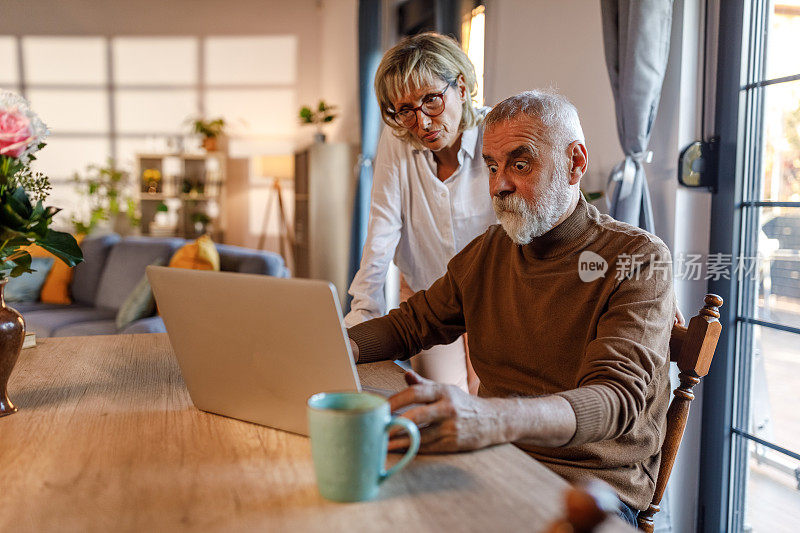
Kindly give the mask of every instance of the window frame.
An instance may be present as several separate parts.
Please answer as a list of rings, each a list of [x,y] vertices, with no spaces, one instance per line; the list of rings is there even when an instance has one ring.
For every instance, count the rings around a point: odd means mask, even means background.
[[[759,210],[764,206],[800,207],[800,202],[780,202],[762,201],[760,197],[761,155],[765,87],[800,79],[800,74],[766,79],[765,57],[771,2],[767,0],[726,0],[719,2],[719,30],[717,47],[717,73],[715,130],[718,137],[717,191],[712,197],[710,243],[709,253],[724,253],[734,257],[755,257],[758,247]],[[723,328],[711,370],[704,380],[699,482],[698,532],[742,531],[744,525],[747,476],[741,470],[746,467],[750,442],[756,442],[800,460],[797,453],[758,438],[748,433],[749,404],[750,358],[751,340],[755,326],[768,327],[800,334],[800,329],[759,319],[753,309],[743,309],[747,302],[755,302],[752,291],[758,288],[750,281],[732,276],[728,279],[709,280],[709,291],[721,295],[725,301],[720,318]],[[735,471],[736,464],[744,466]]]

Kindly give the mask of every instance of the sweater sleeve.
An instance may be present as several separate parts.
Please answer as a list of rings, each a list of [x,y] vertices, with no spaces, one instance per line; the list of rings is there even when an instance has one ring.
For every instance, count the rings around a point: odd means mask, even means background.
[[[461,283],[467,271],[474,262],[484,236],[480,236],[474,240],[449,262],[445,275],[433,283],[429,289],[417,292],[386,316],[374,319],[354,326],[348,329],[348,335],[359,347],[359,363],[396,359],[405,360],[425,349],[441,344],[448,344],[454,341],[465,332],[465,324],[462,301]]]
[[[617,438],[629,431],[644,409],[649,385],[656,375],[665,376],[669,358],[669,340],[675,314],[675,306],[670,253],[663,243],[650,241],[628,257],[632,258],[631,267],[609,298],[606,310],[598,320],[596,336],[587,346],[579,373],[578,387],[558,394],[570,403],[576,415],[576,433],[566,446],[576,446],[587,443]]]

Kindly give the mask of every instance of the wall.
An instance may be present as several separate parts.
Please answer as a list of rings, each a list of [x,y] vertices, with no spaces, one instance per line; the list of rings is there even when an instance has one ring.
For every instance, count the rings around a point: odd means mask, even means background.
[[[320,46],[320,96],[340,107],[339,117],[327,128],[327,133],[333,141],[348,142],[356,145],[360,143],[360,125],[358,83],[358,0],[326,0],[322,3]]]
[[[320,47],[321,2],[317,0],[295,0],[291,2],[276,0],[171,0],[167,2],[156,0],[139,0],[132,2],[125,0],[42,0],[35,2],[23,0],[3,0],[3,15],[0,19],[0,35],[77,36],[95,35],[106,36],[126,35],[130,36],[153,35],[165,36],[280,35],[294,35],[298,37],[298,102],[310,101],[318,96],[320,73],[319,51]]]
[[[648,174],[654,205],[654,214],[658,227],[662,228],[659,234],[671,248],[674,262],[679,263],[687,254],[701,254],[706,258],[709,248],[711,195],[707,192],[680,187],[677,182],[678,154],[682,148],[701,137],[702,91],[702,18],[703,0],[678,0],[674,3],[670,58],[664,82],[658,115],[651,139],[651,146],[655,156]],[[697,388],[682,442],[669,484],[673,530],[679,532],[694,531],[696,526],[698,490],[698,474],[702,405],[702,384]],[[686,279],[680,275],[675,282],[675,289],[680,308],[688,316],[695,314],[702,305],[704,295],[707,291],[707,281],[700,279]],[[677,371],[673,370],[673,384],[677,386]]]
[[[617,135],[613,98],[605,65],[599,2],[580,0],[549,1],[545,0],[487,0],[486,84],[487,104],[492,105],[503,98],[530,88],[553,86],[568,97],[578,108],[587,139],[590,169],[584,180],[584,189],[602,190],[609,172],[622,156]],[[680,188],[676,181],[678,155],[681,149],[700,135],[701,45],[701,0],[674,0],[670,58],[649,148],[655,153],[652,163],[646,167],[653,203],[656,232],[669,246],[675,258],[688,253],[708,253],[710,197],[708,193]],[[699,388],[668,489],[669,499],[660,518],[670,515],[674,531],[686,532],[695,530],[702,392]],[[703,280],[677,280],[675,284],[679,306],[687,317],[693,315],[701,306],[707,283]],[[663,522],[658,530],[668,530]]]
[[[511,95],[533,88],[552,87],[568,97],[578,108],[587,141],[589,156],[589,168],[582,187],[587,190],[603,190],[605,181],[612,168],[623,157],[616,132],[614,106],[604,58],[599,2],[580,0],[568,0],[557,2],[542,0],[487,0],[485,76],[486,104],[490,106]]]

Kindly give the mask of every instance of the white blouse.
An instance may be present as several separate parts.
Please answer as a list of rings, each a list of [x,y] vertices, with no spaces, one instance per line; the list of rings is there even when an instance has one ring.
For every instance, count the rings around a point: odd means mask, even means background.
[[[392,257],[411,289],[415,292],[427,288],[445,273],[449,260],[490,225],[497,223],[496,216],[491,204],[488,182],[488,171],[481,157],[483,125],[463,131],[458,158],[459,167],[447,180],[441,181],[436,174],[436,165],[432,150],[420,150],[396,137],[389,128],[384,128],[376,153],[368,231],[359,269],[348,292],[353,296],[350,313],[344,318],[347,327],[387,313],[383,287]]]

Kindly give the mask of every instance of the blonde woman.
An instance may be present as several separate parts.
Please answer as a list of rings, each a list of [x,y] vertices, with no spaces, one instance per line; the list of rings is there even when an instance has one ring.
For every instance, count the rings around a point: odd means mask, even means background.
[[[375,91],[386,126],[376,152],[368,233],[359,270],[349,290],[353,298],[350,313],[344,318],[347,327],[387,313],[384,289],[389,264],[394,259],[403,277],[402,298],[428,287],[445,273],[448,261],[467,244],[496,222],[488,187],[488,173],[481,156],[483,116],[489,109],[476,107],[473,101],[477,84],[473,65],[455,40],[435,33],[425,33],[405,38],[385,54],[376,72]],[[439,382],[455,384],[475,394],[478,382],[469,362],[465,338],[451,344],[427,350],[412,358],[411,365],[419,374]]]

